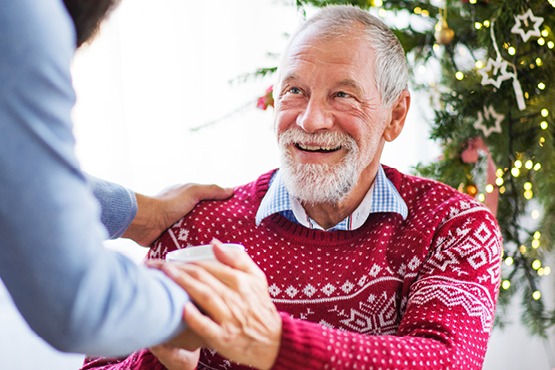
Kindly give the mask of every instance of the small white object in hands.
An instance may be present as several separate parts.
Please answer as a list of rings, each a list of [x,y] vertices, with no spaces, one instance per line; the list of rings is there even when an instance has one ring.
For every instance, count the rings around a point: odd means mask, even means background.
[[[213,248],[212,245],[202,245],[200,246],[192,246],[170,252],[166,254],[166,260],[176,262],[190,262],[210,260],[215,260],[215,256],[213,252]],[[224,248],[233,251],[243,251],[245,250],[243,246],[239,244],[229,243],[223,243]]]

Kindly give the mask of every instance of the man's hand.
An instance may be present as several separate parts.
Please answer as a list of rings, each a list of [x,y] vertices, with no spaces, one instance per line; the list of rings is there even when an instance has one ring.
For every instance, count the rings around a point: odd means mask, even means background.
[[[158,345],[149,349],[168,370],[194,370],[197,366],[200,354],[200,349],[198,349],[191,351],[166,345]]]
[[[203,312],[199,311],[193,304],[187,304],[183,317],[189,326],[203,342],[202,346],[216,350],[220,355],[236,362],[262,369],[270,369],[276,360],[279,350],[282,326],[281,318],[269,296],[266,276],[244,251],[228,251],[218,242],[212,242],[215,255],[219,262],[210,261],[187,264],[166,263],[160,268],[186,291]],[[171,341],[171,345],[186,348],[190,346],[191,336],[181,336]]]
[[[138,207],[137,214],[128,228],[122,236],[133,240],[140,245],[144,246],[148,246],[157,239],[160,235],[164,231],[193,209],[199,201],[211,199],[214,200],[221,200],[229,198],[233,193],[233,189],[225,189],[215,185],[184,184],[170,189],[158,195],[151,197],[136,193]]]

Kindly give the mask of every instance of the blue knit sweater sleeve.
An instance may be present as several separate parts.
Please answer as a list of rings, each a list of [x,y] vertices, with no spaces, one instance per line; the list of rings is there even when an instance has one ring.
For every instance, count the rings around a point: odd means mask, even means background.
[[[135,217],[137,210],[137,202],[134,192],[122,186],[88,175],[87,178],[92,188],[93,194],[99,202],[101,207],[101,221],[106,228],[111,239],[119,238],[125,231]]]
[[[71,110],[75,100],[70,73],[70,66],[74,51],[75,39],[73,26],[61,0],[0,0],[0,275],[18,309],[33,330],[55,347],[64,351],[114,356],[123,354],[164,341],[182,330],[182,310],[189,296],[160,272],[138,266],[127,258],[104,248],[102,242],[108,236],[102,224],[100,208],[75,156],[71,120]],[[126,225],[124,221],[115,229],[114,236]],[[132,218],[132,208],[124,213],[128,221]]]

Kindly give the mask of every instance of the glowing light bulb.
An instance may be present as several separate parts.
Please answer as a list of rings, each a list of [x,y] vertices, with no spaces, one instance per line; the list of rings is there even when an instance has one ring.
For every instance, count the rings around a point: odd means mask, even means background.
[[[495,182],[497,186],[501,186],[505,183],[504,182],[503,178],[499,177],[497,178],[496,178]]]
[[[480,69],[484,67],[484,63],[480,60],[479,60],[475,62],[475,67],[478,69]]]
[[[537,84],[539,85],[537,85],[540,90],[544,90],[546,87],[545,83],[541,82],[539,83]]]
[[[491,184],[487,184],[485,189],[487,193],[492,193],[494,190],[494,186]]]
[[[506,266],[512,266],[514,263],[514,259],[510,256],[506,258],[504,262]]]
[[[547,44],[547,45],[549,49],[553,49],[555,47],[555,43],[553,41],[549,41]]]
[[[473,5],[475,5],[477,2],[477,0],[469,0],[469,3]]]
[[[535,61],[537,66],[542,66],[543,64],[543,63],[542,59],[538,57]]]
[[[525,190],[531,190],[532,188],[532,183],[530,182],[525,182],[523,186]]]
[[[523,254],[525,254],[527,251],[527,247],[525,245],[521,245],[519,248],[519,251]]]
[[[540,37],[537,41],[538,45],[542,46],[545,45],[546,42],[544,38],[542,37]]]
[[[514,166],[514,167],[519,169],[522,168],[522,161],[517,159],[516,161],[515,159]]]
[[[532,169],[533,165],[533,162],[531,160],[527,160],[525,163],[525,168],[529,170]]]
[[[531,190],[527,190],[523,192],[523,195],[525,199],[529,200],[533,198],[533,192]]]
[[[508,280],[503,280],[502,284],[502,288],[505,290],[508,290],[510,288],[511,284],[512,283]]]
[[[545,29],[541,31],[541,35],[544,37],[547,37],[549,34],[549,32]]]
[[[477,199],[481,202],[484,202],[485,200],[485,195],[483,193],[479,193],[477,198],[479,198]]]
[[[543,146],[545,142],[545,138],[544,137],[540,137],[539,142],[540,147],[544,147]]]
[[[541,233],[540,231],[536,231],[533,235],[533,239],[539,240],[541,237]]]
[[[541,168],[542,167],[540,163],[539,162],[535,164],[533,169],[536,171],[539,171]]]
[[[547,130],[548,126],[548,122],[546,121],[542,121],[540,124],[540,128],[543,130]]]
[[[533,249],[538,249],[540,245],[540,241],[535,239],[534,241],[533,239],[531,245]]]
[[[506,190],[507,189],[503,186],[502,185],[499,189],[499,193],[502,194],[504,194]]]
[[[489,27],[490,25],[490,21],[489,20],[485,20],[483,23],[485,27]]]
[[[532,262],[532,267],[534,270],[538,270],[541,266],[542,264],[540,260],[537,259]]]
[[[531,214],[531,218],[535,220],[539,219],[540,213],[537,209],[533,209],[535,210],[532,210]]]
[[[515,48],[511,46],[511,47],[508,48],[508,51],[509,55],[514,56],[516,54],[516,50]]]
[[[465,79],[464,78],[464,76],[463,72],[459,71],[458,70],[455,74],[455,78],[460,81],[461,80]]]
[[[516,178],[517,177],[520,175],[520,171],[517,167],[511,169],[511,175]]]
[[[483,27],[482,23],[478,22],[475,22],[474,25],[474,27],[478,30],[482,28]]]
[[[537,290],[532,293],[532,298],[535,300],[539,300],[541,297],[541,292]]]
[[[547,117],[549,114],[549,110],[545,108],[543,108],[540,113],[542,116],[543,117]]]
[[[415,7],[413,11],[415,14],[420,14],[422,13],[422,9],[419,7]]]
[[[383,5],[383,1],[381,0],[375,0],[373,1],[374,5],[374,6],[381,7]]]
[[[429,11],[425,9],[422,10],[422,15],[426,17],[430,16],[429,15]]]

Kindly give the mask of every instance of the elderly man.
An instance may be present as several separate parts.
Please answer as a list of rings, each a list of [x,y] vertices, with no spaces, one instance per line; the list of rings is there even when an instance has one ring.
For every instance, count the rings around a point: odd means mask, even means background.
[[[296,31],[282,58],[275,90],[275,126],[282,157],[282,168],[262,175],[255,182],[236,188],[234,197],[224,202],[203,202],[155,243],[149,257],[163,258],[168,251],[211,242],[212,238],[244,245],[247,253],[225,253],[215,241],[215,254],[219,261],[181,265],[166,264],[161,269],[188,291],[200,310],[190,304],[183,314],[192,331],[172,345],[201,346],[198,369],[231,369],[245,365],[265,369],[481,369],[493,320],[500,275],[501,238],[494,216],[478,202],[441,183],[407,175],[379,164],[384,144],[397,138],[403,127],[411,99],[407,86],[407,68],[403,49],[391,31],[378,19],[355,7],[326,7]],[[167,368],[174,369],[197,366],[197,353],[157,346],[153,351]],[[146,350],[126,359],[125,368],[156,368],[156,358]]]

